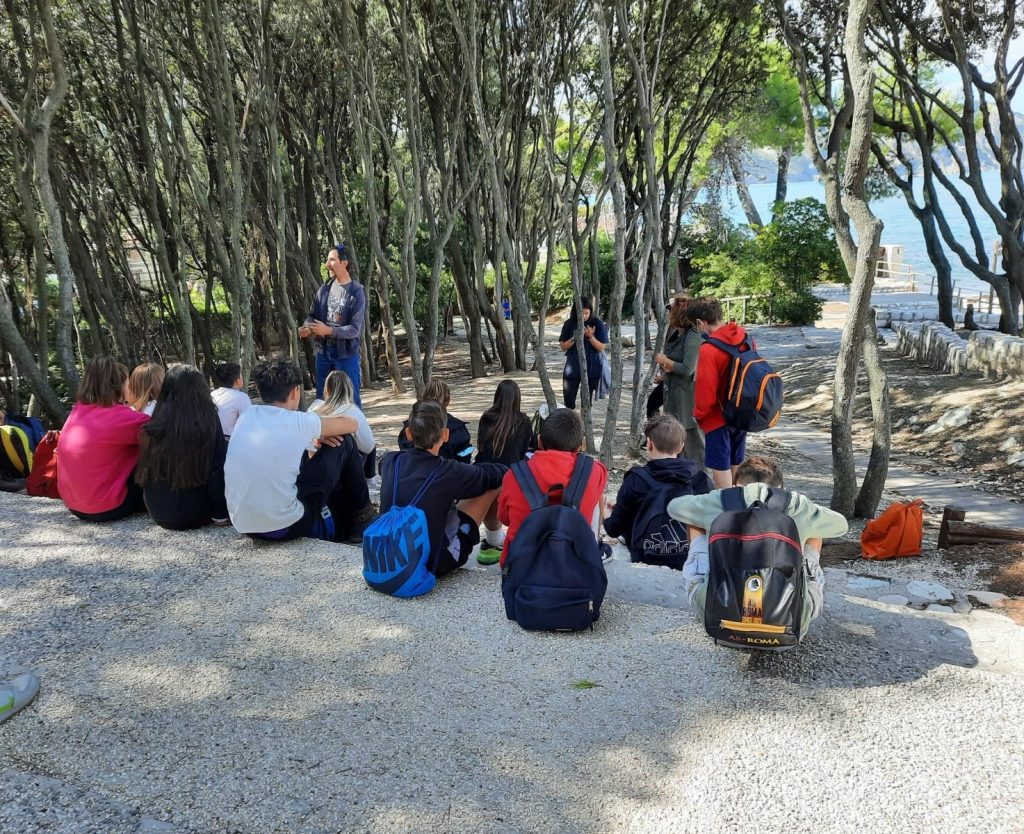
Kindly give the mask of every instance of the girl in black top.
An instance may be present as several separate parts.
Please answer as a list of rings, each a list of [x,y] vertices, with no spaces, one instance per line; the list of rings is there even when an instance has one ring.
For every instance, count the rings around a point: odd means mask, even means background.
[[[499,463],[510,466],[524,459],[533,441],[530,419],[521,411],[521,390],[514,380],[503,380],[497,386],[492,407],[481,416],[478,433],[479,450],[475,463]],[[477,557],[479,563],[487,565],[496,563],[499,559],[504,541],[503,526],[498,518],[498,501],[496,497],[484,518],[485,537]]]
[[[478,433],[479,450],[475,462],[498,462],[509,466],[525,458],[533,440],[530,420],[521,410],[521,390],[514,380],[503,380],[497,385],[492,406],[480,417]]]
[[[175,366],[167,372],[154,414],[141,430],[139,462],[136,471],[136,480],[142,487],[146,506],[154,521],[164,529],[179,530],[193,529],[211,523],[227,525],[228,515],[224,492],[224,463],[227,447],[215,405],[203,374],[193,366]]]

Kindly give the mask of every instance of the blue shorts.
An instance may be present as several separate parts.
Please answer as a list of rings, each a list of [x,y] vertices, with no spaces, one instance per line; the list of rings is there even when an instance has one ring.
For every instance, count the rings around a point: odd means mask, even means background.
[[[705,439],[705,465],[711,470],[727,471],[733,466],[737,466],[744,461],[746,450],[746,432],[727,426],[723,426],[706,434]]]

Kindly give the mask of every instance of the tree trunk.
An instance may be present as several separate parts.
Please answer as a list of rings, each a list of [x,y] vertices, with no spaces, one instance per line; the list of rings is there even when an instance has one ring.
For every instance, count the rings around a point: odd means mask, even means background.
[[[757,208],[753,200],[746,182],[746,175],[743,169],[742,156],[742,149],[735,139],[726,139],[724,151],[737,191],[738,197],[750,226],[756,230],[761,229],[764,225]]]
[[[891,416],[889,393],[887,379],[882,363],[878,343],[878,337],[874,310],[870,309],[867,320],[863,348],[864,362],[869,385],[873,423],[873,435],[872,446],[866,472],[855,505],[855,516],[862,518],[873,518],[881,499],[887,477],[891,448],[890,422]]]
[[[774,218],[777,212],[775,207],[777,204],[785,202],[788,189],[788,180],[790,164],[792,156],[792,149],[787,146],[779,151],[777,162],[777,169],[776,186],[772,212]]]

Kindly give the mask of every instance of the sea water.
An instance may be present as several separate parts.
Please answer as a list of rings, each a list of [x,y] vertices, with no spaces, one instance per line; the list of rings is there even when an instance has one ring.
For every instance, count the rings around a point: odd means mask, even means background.
[[[900,245],[904,247],[903,261],[924,278],[919,280],[918,290],[927,292],[929,281],[935,273],[927,254],[920,224],[910,211],[902,192],[892,196],[871,201],[871,209],[883,222],[882,245]],[[941,185],[936,183],[941,206],[955,238],[973,255],[974,247],[968,225],[955,201]],[[951,267],[954,285],[966,296],[988,295],[990,285],[975,276],[962,265],[958,255],[945,247]],[[996,236],[994,226],[987,214],[979,208],[976,201],[966,185],[960,183],[961,191],[974,212],[975,221],[985,242],[985,251],[990,265]],[[771,216],[771,207],[775,194],[775,186],[773,182],[748,185],[753,200],[763,220],[767,222]],[[786,201],[812,197],[824,203],[824,187],[817,181],[789,182]],[[733,188],[722,187],[721,193],[725,215],[742,226],[747,221]],[[983,172],[982,179],[990,200],[998,203],[1000,188],[999,172],[993,169]],[[915,178],[919,185],[920,175]]]

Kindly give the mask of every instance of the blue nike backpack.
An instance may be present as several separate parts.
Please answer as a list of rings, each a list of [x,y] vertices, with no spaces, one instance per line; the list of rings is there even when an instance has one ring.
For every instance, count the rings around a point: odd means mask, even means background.
[[[552,505],[548,495],[543,494],[526,461],[515,464],[511,470],[530,507],[530,511],[510,545],[503,568],[502,591],[507,616],[526,630],[577,631],[591,627],[598,618],[608,582],[594,530],[579,510],[593,466],[593,459],[579,454],[569,485],[563,489],[561,503]]]
[[[29,442],[31,451],[34,451],[46,433],[46,430],[39,418],[15,414],[7,414],[6,421],[9,425],[14,425],[20,428],[25,432]]]
[[[428,569],[431,548],[426,515],[417,505],[439,474],[444,461],[439,461],[437,466],[426,479],[409,504],[402,506],[394,505],[370,524],[363,534],[363,577],[370,588],[381,593],[402,598],[411,598],[427,594],[436,586],[436,576]],[[395,457],[393,478],[392,497],[397,495],[402,454]]]

